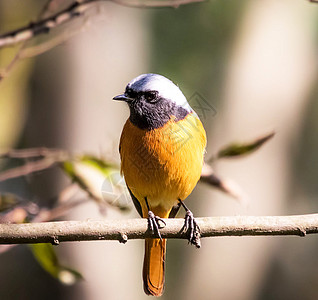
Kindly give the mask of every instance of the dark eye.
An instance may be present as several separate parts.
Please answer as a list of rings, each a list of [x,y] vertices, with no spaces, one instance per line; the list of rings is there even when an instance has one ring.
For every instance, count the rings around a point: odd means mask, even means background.
[[[150,102],[156,102],[156,101],[158,97],[158,92],[156,91],[147,91],[149,92],[145,92],[144,96],[147,101]]]
[[[135,91],[130,88],[126,88],[125,95],[130,98],[134,98],[132,99],[136,98],[137,94]]]

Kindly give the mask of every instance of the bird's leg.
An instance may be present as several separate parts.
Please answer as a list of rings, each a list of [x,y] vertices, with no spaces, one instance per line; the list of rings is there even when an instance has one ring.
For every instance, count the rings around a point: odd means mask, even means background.
[[[178,199],[179,202],[185,210],[186,211],[185,220],[183,227],[183,230],[185,230],[185,232],[188,232],[188,241],[192,244],[199,248],[201,247],[200,236],[200,228],[197,223],[193,215],[193,214],[182,201],[183,200]]]
[[[155,216],[153,212],[150,209],[147,199],[147,197],[145,197],[145,200],[148,211],[148,219],[147,217],[148,223],[148,229],[154,234],[162,240],[162,238],[159,229],[160,229],[166,226],[166,225],[165,221],[161,218],[157,216]],[[162,222],[162,224],[159,223]]]

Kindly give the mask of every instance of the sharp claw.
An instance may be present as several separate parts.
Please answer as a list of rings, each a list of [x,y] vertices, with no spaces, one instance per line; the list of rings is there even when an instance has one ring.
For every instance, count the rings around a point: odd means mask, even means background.
[[[148,220],[147,218],[148,222],[148,227],[151,232],[154,232],[154,227],[153,223],[154,215],[150,210],[148,213]]]
[[[152,211],[149,211],[148,214],[148,227],[150,231],[162,240],[162,238],[159,229],[160,229],[166,226],[166,225],[165,221],[161,218],[157,216],[156,217]],[[161,222],[165,225],[164,226],[160,225],[159,222]]]
[[[183,228],[186,232],[190,232],[188,234],[188,242],[194,245],[198,248],[200,248],[201,244],[200,243],[200,229],[196,221],[193,216],[192,212],[188,210],[186,213],[185,218],[185,220]]]

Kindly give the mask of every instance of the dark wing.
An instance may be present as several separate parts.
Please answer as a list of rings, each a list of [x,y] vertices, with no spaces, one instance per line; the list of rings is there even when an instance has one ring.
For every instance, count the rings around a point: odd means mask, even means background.
[[[169,218],[175,218],[175,217],[179,210],[181,206],[181,205],[180,201],[177,205],[173,206],[169,214]]]
[[[132,199],[135,207],[141,217],[142,217],[142,210],[139,200],[135,197],[131,191],[127,185],[127,187],[128,189]]]
[[[132,192],[129,188],[127,185],[127,187],[128,189],[132,199],[135,207],[140,216],[143,217],[142,214],[142,209],[139,200],[134,196]],[[173,206],[169,214],[169,218],[175,218],[175,217],[179,210],[181,206],[181,203],[176,204],[178,205]]]

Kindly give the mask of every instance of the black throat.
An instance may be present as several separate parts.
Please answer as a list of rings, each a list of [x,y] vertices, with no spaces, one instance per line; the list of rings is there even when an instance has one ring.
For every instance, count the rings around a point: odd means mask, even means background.
[[[130,113],[130,121],[136,126],[141,129],[151,130],[159,128],[164,126],[168,121],[174,117],[174,119],[176,122],[185,118],[189,113],[184,107],[178,106],[174,103],[163,98],[161,98],[155,103],[149,103],[141,99],[133,101],[129,103]]]

